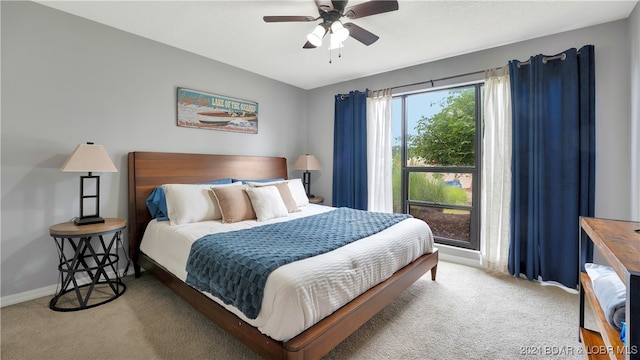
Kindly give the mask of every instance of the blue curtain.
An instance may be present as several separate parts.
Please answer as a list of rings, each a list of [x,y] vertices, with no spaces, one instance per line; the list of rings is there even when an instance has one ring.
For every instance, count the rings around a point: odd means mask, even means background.
[[[570,49],[559,55],[559,60],[542,55],[532,56],[527,65],[515,60],[509,62],[511,82],[513,132],[511,233],[509,255],[509,272],[517,277],[524,273],[529,280],[541,278],[545,281],[555,281],[571,288],[576,288],[578,281],[579,261],[591,261],[593,248],[584,248],[580,255],[579,216],[594,216],[595,174],[595,109],[594,46],[588,45],[578,50]]]
[[[352,91],[348,94],[339,94],[335,96],[334,128],[333,175],[332,205],[336,207],[347,207],[356,209],[367,210],[367,150],[366,121],[366,101],[368,89],[364,92]]]

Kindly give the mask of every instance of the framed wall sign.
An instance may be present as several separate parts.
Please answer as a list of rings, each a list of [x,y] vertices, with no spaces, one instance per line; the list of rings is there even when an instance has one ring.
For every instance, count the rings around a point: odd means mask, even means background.
[[[177,93],[177,126],[186,127],[256,134],[258,131],[258,103],[250,101],[237,99],[218,95],[211,94],[200,91],[182,88],[178,88]]]

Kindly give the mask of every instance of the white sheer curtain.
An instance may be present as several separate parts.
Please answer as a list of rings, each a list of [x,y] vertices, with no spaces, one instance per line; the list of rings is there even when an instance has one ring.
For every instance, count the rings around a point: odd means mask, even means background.
[[[391,139],[392,135],[391,128],[391,112],[392,98],[390,89],[370,91],[367,100],[367,168],[368,190],[368,211],[386,212],[391,213],[393,210],[392,187],[392,158]]]
[[[508,272],[508,262],[510,227],[511,183],[511,110],[510,83],[507,66],[501,69],[503,75],[498,77],[498,70],[488,71],[485,77],[484,128],[482,169],[481,210],[481,263],[487,268],[503,272]]]

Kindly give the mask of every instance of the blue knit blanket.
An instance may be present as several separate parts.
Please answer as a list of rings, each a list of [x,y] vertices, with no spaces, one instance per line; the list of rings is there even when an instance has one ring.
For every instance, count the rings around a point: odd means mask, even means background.
[[[348,208],[339,208],[332,211],[279,223],[269,224],[248,229],[207,235],[195,241],[192,245],[186,267],[188,284],[200,290],[208,292],[219,298],[226,304],[231,304],[240,310],[251,320],[257,317],[261,307],[265,284],[270,273],[280,266],[302,259],[325,253],[357,240],[374,234],[412,216],[404,214],[392,214],[362,211]]]

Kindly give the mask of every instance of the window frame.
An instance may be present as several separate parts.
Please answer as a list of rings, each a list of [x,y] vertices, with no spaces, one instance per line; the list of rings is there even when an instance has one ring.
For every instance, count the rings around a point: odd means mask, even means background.
[[[480,218],[482,154],[483,107],[484,81],[474,81],[469,83],[449,85],[394,95],[393,98],[400,98],[402,107],[401,118],[401,147],[400,151],[401,161],[401,207],[404,213],[409,215],[411,206],[418,206],[432,208],[470,210],[470,226],[469,241],[433,236],[436,243],[473,250],[480,251]],[[428,167],[408,166],[408,148],[407,144],[408,110],[407,97],[412,95],[430,92],[452,90],[473,87],[475,91],[475,139],[474,143],[475,157],[475,166],[432,166]],[[440,173],[472,173],[472,205],[459,205],[409,199],[409,178],[411,172]]]

